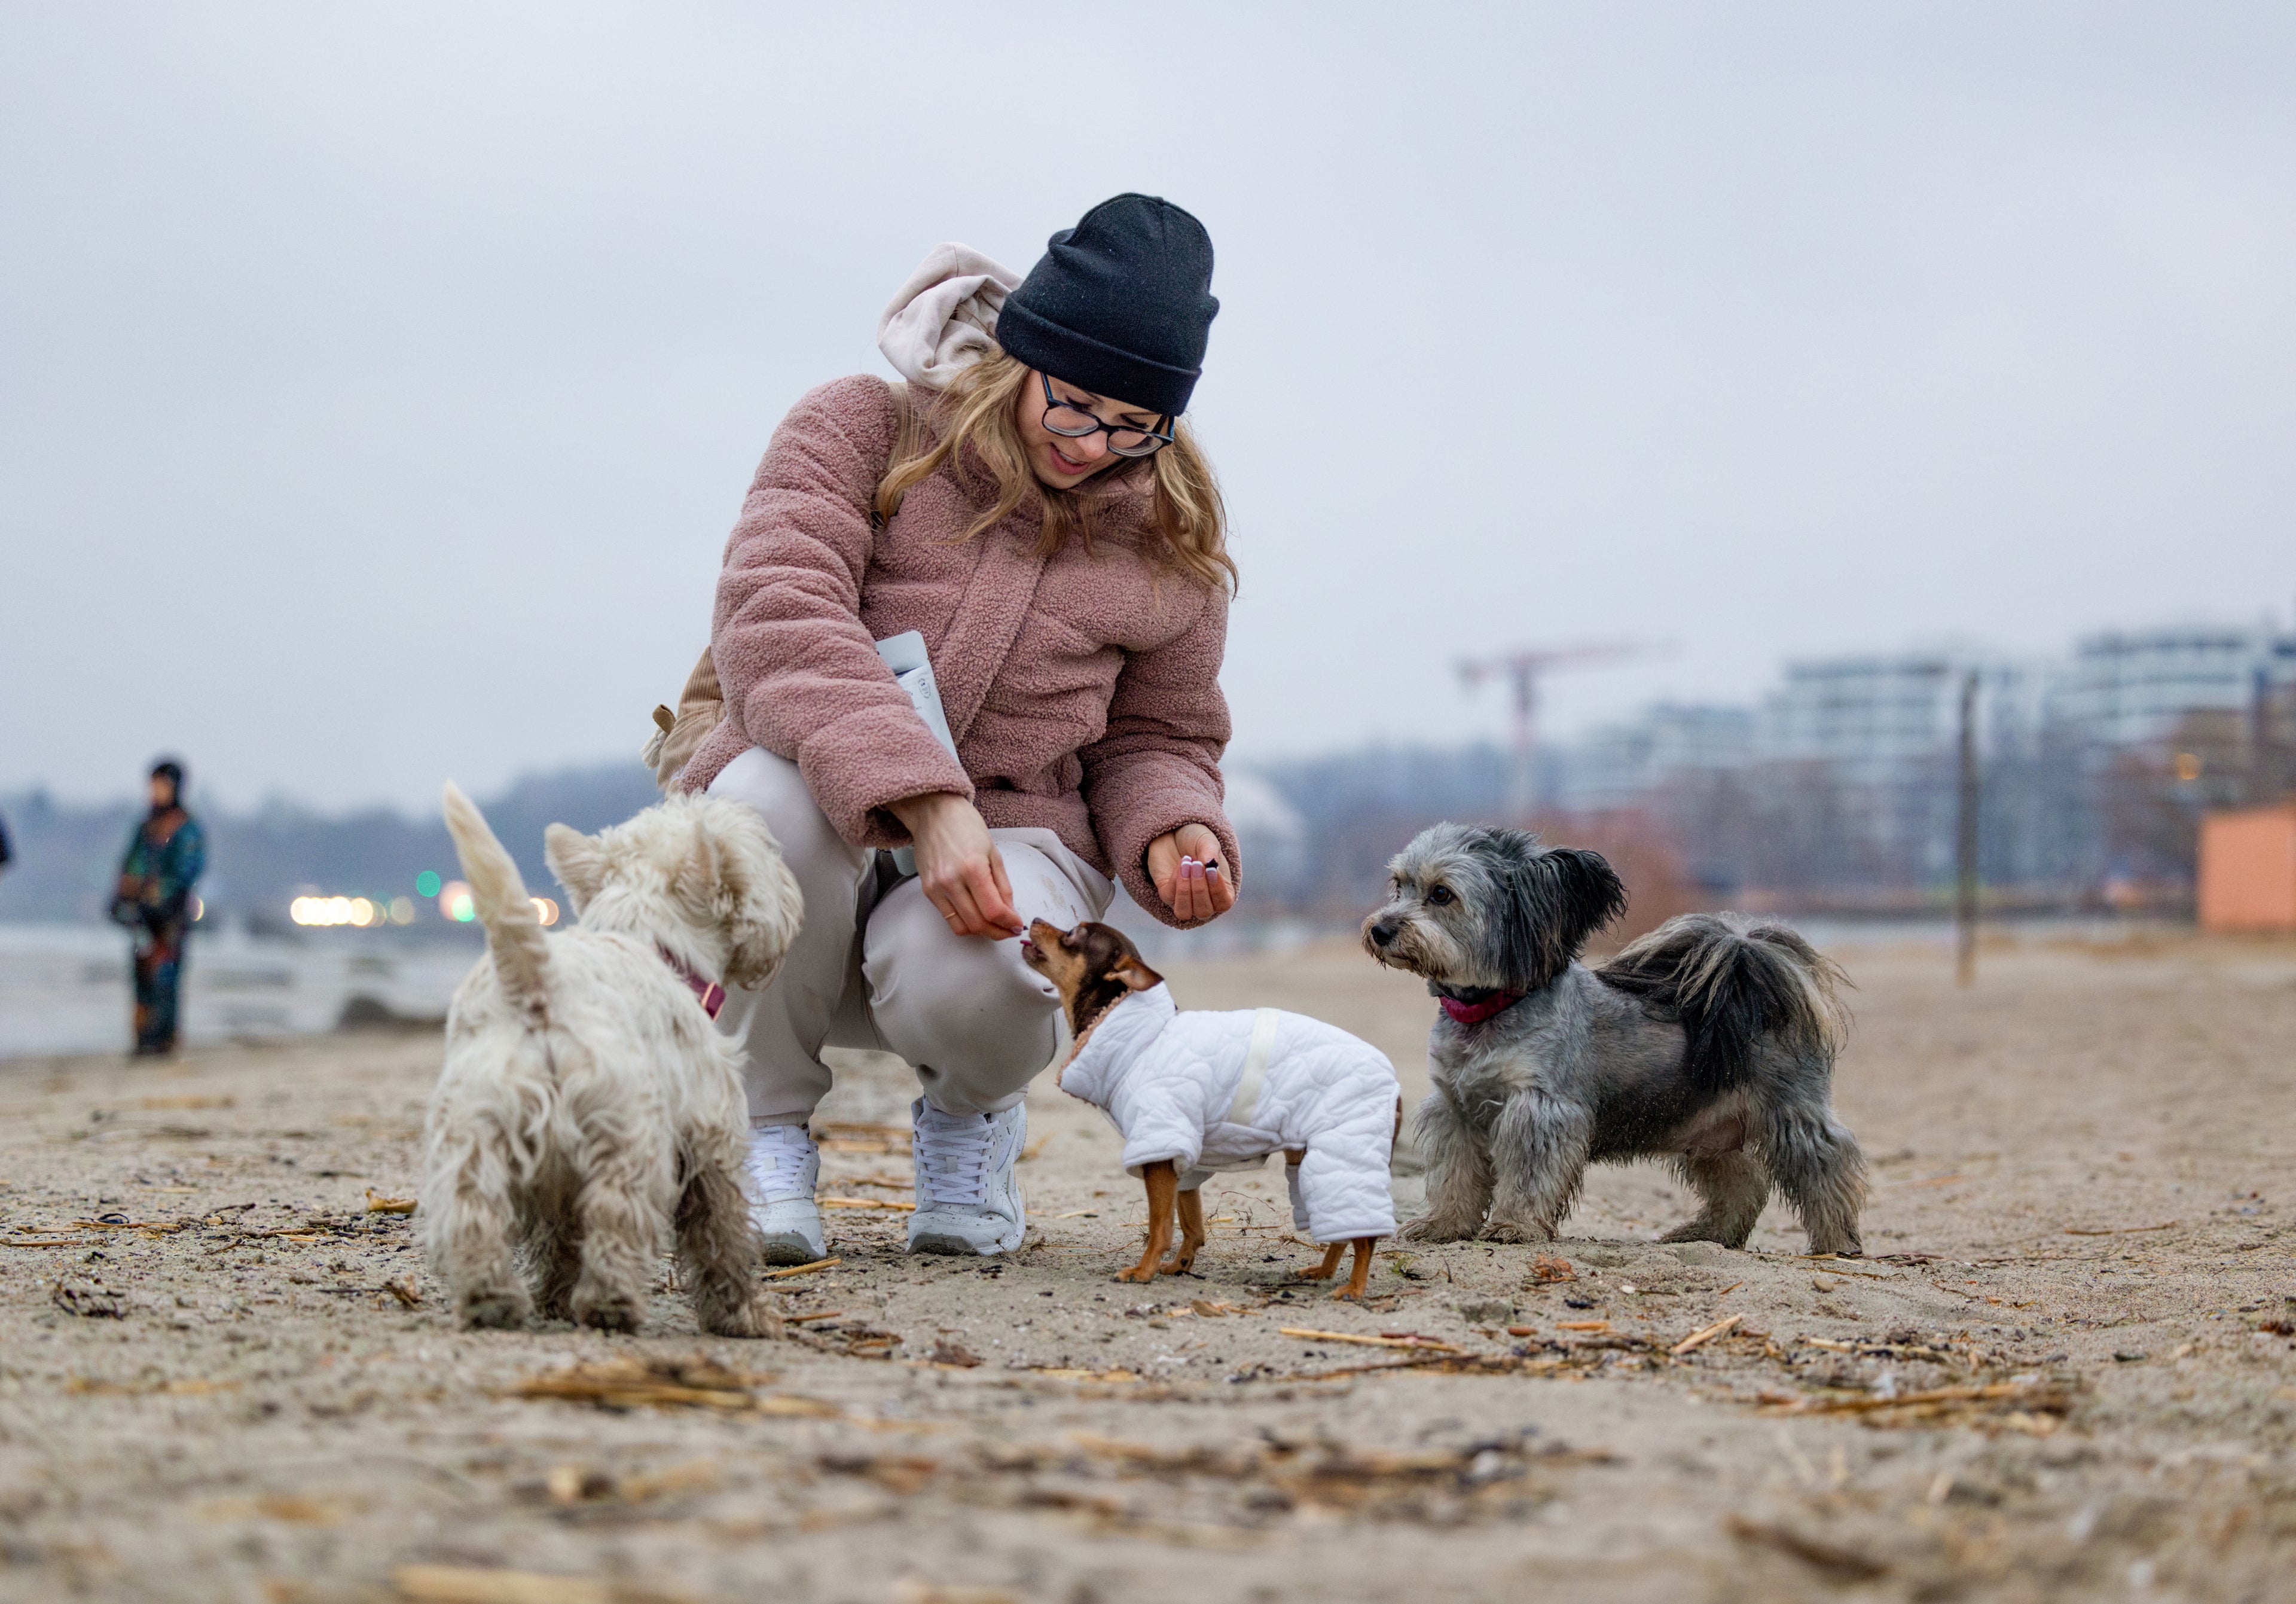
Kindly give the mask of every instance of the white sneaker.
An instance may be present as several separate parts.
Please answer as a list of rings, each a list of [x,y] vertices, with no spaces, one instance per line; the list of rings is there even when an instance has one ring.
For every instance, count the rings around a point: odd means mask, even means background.
[[[752,1220],[764,1238],[766,1262],[775,1264],[808,1263],[826,1256],[822,1219],[814,1197],[819,1172],[819,1151],[804,1125],[781,1124],[752,1128],[746,1168],[750,1183]]]
[[[1026,1136],[1025,1112],[1020,1104],[1000,1114],[956,1115],[941,1113],[921,1096],[912,1106],[914,1163],[917,1205],[908,1226],[907,1252],[990,1256],[1018,1248],[1025,1233],[1025,1213],[1014,1169]]]

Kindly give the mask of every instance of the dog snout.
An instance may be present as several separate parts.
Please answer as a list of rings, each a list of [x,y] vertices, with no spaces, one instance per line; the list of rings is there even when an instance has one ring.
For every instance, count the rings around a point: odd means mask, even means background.
[[[1399,932],[1399,927],[1394,923],[1382,920],[1375,920],[1368,925],[1366,933],[1373,944],[1382,948],[1388,947],[1393,942]]]

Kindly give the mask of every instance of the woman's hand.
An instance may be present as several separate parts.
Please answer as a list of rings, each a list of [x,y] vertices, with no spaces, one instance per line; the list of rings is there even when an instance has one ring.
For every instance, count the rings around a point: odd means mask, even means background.
[[[957,934],[996,938],[1018,936],[1024,929],[1013,905],[1012,891],[1000,855],[979,811],[964,798],[952,793],[928,793],[886,804],[910,833],[922,890]]]
[[[1221,866],[1219,839],[1207,826],[1191,823],[1154,839],[1146,850],[1146,867],[1152,882],[1174,915],[1185,923],[1197,923],[1223,914],[1234,907],[1236,897],[1232,874]]]

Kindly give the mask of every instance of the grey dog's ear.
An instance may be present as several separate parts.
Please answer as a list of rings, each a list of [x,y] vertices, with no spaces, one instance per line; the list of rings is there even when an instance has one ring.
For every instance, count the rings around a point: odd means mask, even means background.
[[[1532,849],[1513,864],[1505,877],[1498,917],[1497,943],[1509,989],[1535,991],[1549,983],[1579,955],[1589,937],[1624,911],[1628,899],[1623,886],[1603,856],[1588,849]]]

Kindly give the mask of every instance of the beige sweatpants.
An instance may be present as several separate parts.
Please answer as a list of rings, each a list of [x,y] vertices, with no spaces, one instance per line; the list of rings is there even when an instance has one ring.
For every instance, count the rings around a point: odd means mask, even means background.
[[[746,1084],[753,1124],[803,1123],[832,1086],[832,1075],[819,1056],[824,1045],[889,1051],[910,1063],[931,1104],[948,1114],[997,1113],[1020,1101],[1029,1081],[1049,1065],[1057,1045],[1058,1000],[1053,986],[1021,962],[1019,940],[957,936],[913,879],[896,879],[889,858],[843,841],[815,802],[796,764],[753,746],[719,772],[708,792],[749,803],[766,818],[805,897],[803,926],[770,987],[760,992],[730,991],[718,1024],[744,1043]],[[1031,828],[992,830],[1022,920],[1042,917],[1063,928],[1103,916],[1114,895],[1113,883],[1067,849],[1051,831]]]

